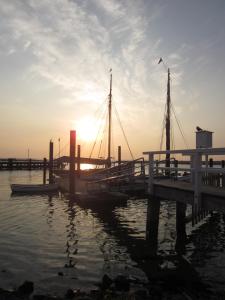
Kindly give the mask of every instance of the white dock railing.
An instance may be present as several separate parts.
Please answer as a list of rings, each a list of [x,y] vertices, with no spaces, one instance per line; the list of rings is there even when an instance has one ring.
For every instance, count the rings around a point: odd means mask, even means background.
[[[193,187],[194,193],[194,204],[199,206],[201,201],[202,176],[204,173],[211,174],[209,173],[220,174],[225,174],[225,168],[214,168],[208,167],[208,156],[218,156],[225,155],[225,148],[197,148],[199,149],[181,150],[159,151],[153,151],[143,152],[144,155],[148,155],[149,161],[149,169],[148,190],[149,194],[153,195],[154,191],[153,192],[154,184],[154,175],[156,170],[165,170],[178,172],[181,171],[189,171],[191,174],[191,183]],[[190,156],[190,168],[169,167],[161,167],[155,165],[154,156],[159,155],[172,154],[177,154],[183,156]],[[205,162],[203,168],[203,157]]]

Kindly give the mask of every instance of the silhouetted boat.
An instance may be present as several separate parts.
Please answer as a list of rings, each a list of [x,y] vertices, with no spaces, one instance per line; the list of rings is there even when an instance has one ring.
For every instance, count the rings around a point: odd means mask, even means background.
[[[11,189],[13,193],[44,193],[57,191],[59,188],[58,184],[11,184]]]

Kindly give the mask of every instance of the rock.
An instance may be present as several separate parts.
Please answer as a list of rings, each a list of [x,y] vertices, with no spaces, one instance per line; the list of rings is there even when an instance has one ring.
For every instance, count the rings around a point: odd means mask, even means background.
[[[115,281],[115,286],[116,290],[121,291],[129,291],[130,287],[130,283],[128,279],[124,276],[123,275],[119,275],[115,278],[114,283]]]
[[[60,298],[52,297],[47,295],[34,295],[32,299],[35,300],[63,300]]]
[[[65,295],[65,298],[68,299],[73,299],[75,295],[74,291],[72,289],[68,289]]]
[[[32,281],[26,281],[20,286],[19,286],[16,292],[19,295],[30,295],[33,291],[34,289],[34,285]]]
[[[33,300],[46,300],[46,297],[43,295],[34,295],[33,298]]]
[[[22,299],[18,297],[15,293],[15,292],[8,291],[0,288],[0,299],[3,300],[19,300]]]
[[[143,300],[141,299],[147,299],[149,298],[149,294],[147,290],[146,289],[143,289],[135,291],[134,296],[135,294],[135,299],[139,300],[137,299],[139,299]]]
[[[101,286],[103,290],[110,288],[110,287],[113,282],[113,280],[106,274],[105,273],[102,279],[102,283]]]
[[[101,299],[102,298],[102,294],[100,290],[96,289],[90,291],[90,296],[93,297],[95,298],[93,299]]]

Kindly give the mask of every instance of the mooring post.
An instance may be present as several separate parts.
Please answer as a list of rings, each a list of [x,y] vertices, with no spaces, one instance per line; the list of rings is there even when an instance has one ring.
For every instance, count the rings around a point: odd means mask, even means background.
[[[75,157],[76,139],[76,132],[75,130],[71,130],[70,133],[70,175],[69,186],[69,190],[71,195],[74,195],[75,191]]]
[[[148,199],[147,215],[146,226],[146,240],[148,244],[150,249],[150,253],[149,254],[153,256],[157,254],[158,242],[158,231],[159,221],[160,203],[160,199],[156,198],[157,197],[153,197]]]
[[[8,158],[8,168],[9,170],[13,170],[13,159],[12,158]]]
[[[50,139],[49,150],[49,183],[52,184],[53,182],[53,143]]]
[[[149,153],[149,178],[148,191],[150,195],[153,195],[153,188],[154,172],[154,155],[153,153]]]
[[[175,159],[174,161],[175,175],[175,179],[177,179],[178,175],[178,160]]]
[[[211,167],[212,169],[213,165],[213,159],[211,157],[209,160],[209,167]]]
[[[32,168],[32,160],[30,158],[28,161],[28,170],[31,170]]]
[[[121,146],[118,146],[118,165],[122,164],[121,163]]]
[[[43,184],[46,184],[46,172],[47,164],[47,160],[45,157],[43,160]]]
[[[225,175],[223,172],[222,175],[222,179],[221,186],[224,187],[225,185]],[[224,170],[225,166],[225,160],[222,160],[221,162],[221,166]]]
[[[156,160],[156,164],[155,162],[156,166],[156,175],[160,174],[159,173],[159,168],[158,170],[159,166],[159,160]]]
[[[120,176],[121,172],[120,174],[121,169],[121,165],[120,167],[121,163],[121,146],[118,146],[118,165],[119,173],[118,173]]]
[[[80,165],[81,151],[81,147],[79,144],[77,147],[77,174],[78,178],[80,178],[81,168],[80,170]]]
[[[186,204],[178,201],[176,203],[176,243],[175,248],[178,254],[183,254],[185,253],[186,235]]]

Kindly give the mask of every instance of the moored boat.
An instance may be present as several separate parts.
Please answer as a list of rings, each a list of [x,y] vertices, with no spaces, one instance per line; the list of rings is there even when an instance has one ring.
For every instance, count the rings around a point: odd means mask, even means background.
[[[11,189],[13,193],[44,193],[57,191],[59,188],[58,184],[11,184]]]

